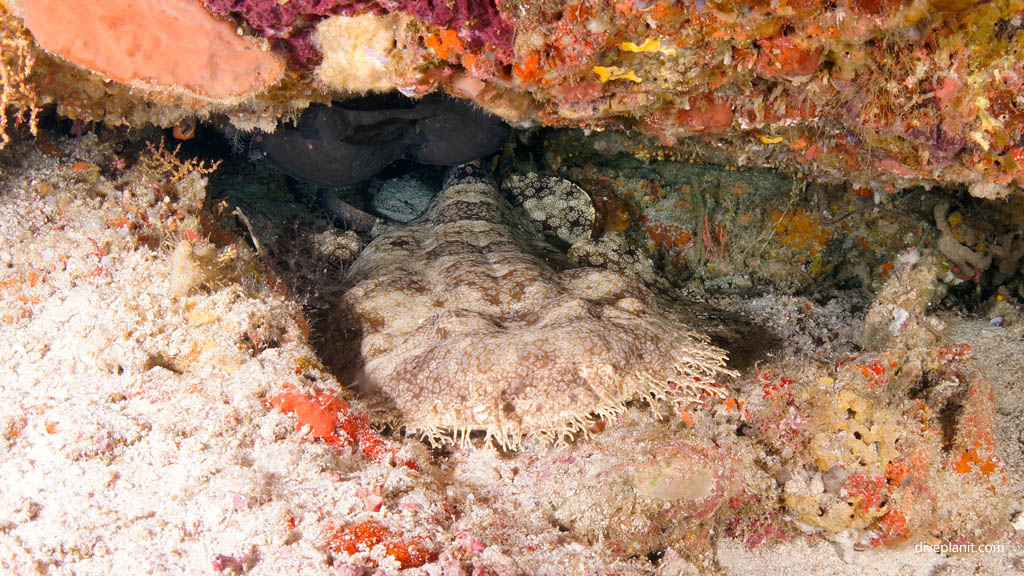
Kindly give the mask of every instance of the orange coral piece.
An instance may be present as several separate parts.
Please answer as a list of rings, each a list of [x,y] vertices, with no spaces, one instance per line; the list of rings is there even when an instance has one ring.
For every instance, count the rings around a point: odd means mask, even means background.
[[[906,478],[911,477],[911,471],[910,466],[904,459],[890,461],[886,467],[885,474],[885,480],[891,490],[901,487]]]
[[[885,488],[885,482],[883,478],[878,476],[871,476],[861,473],[855,473],[848,478],[844,486],[844,488],[851,497],[855,499],[859,499],[859,507],[863,510],[868,511],[879,509],[883,499],[883,491]]]
[[[687,410],[680,408],[679,413],[680,418],[684,425],[689,428],[694,428],[695,424],[692,414]]]
[[[339,422],[339,428],[350,438],[355,442],[361,452],[374,461],[379,461],[394,450],[385,441],[370,428],[368,415],[363,414],[349,415],[349,416]]]
[[[787,397],[792,397],[792,393],[791,386],[796,382],[793,378],[780,377],[778,382],[773,381],[769,373],[767,372],[760,377],[763,382],[765,382],[762,386],[762,390],[764,398],[771,398],[777,391],[783,394]]]
[[[462,42],[458,35],[456,30],[443,30],[437,34],[429,34],[424,40],[425,44],[432,49],[441,58],[448,61],[453,61],[452,58],[462,51],[464,47]]]
[[[516,64],[513,68],[513,73],[524,82],[531,82],[537,79],[544,73],[541,68],[539,59],[536,54],[530,54],[522,63]]]
[[[876,545],[890,544],[902,540],[910,535],[906,515],[901,511],[893,508],[878,520],[877,525],[881,532],[881,536],[873,543]]]
[[[246,96],[277,81],[284,71],[283,63],[272,54],[261,50],[253,41],[239,36],[230,22],[215,19],[198,0],[107,0],[103,2],[80,2],[73,0],[24,0],[24,22],[41,47],[87,69],[101,73],[118,82],[184,91],[201,98],[230,99]]]
[[[660,20],[665,18],[678,10],[673,8],[671,4],[666,2],[658,2],[650,12],[651,17],[656,20]]]
[[[655,221],[651,221],[646,215],[641,217],[643,229],[655,245],[667,249],[671,249],[675,247],[683,247],[693,238],[689,232],[674,224]]]
[[[957,440],[953,455],[950,460],[950,464],[954,471],[960,474],[965,474],[972,471],[978,472],[983,477],[988,478],[995,475],[995,479],[1005,482],[1003,462],[997,454],[993,439],[995,435],[995,423],[993,417],[994,398],[988,385],[981,381],[973,381],[969,388],[963,403],[964,411],[958,424]]]
[[[285,413],[295,413],[297,418],[296,427],[299,432],[308,425],[310,437],[321,439],[333,444],[339,441],[335,431],[339,423],[338,413],[349,408],[347,403],[327,393],[320,391],[312,395],[303,394],[293,384],[284,384],[285,391],[269,400],[270,405]]]
[[[770,217],[781,243],[798,251],[805,252],[812,257],[817,256],[821,248],[831,237],[831,232],[822,227],[801,207],[793,212],[785,214],[777,210],[772,210]],[[802,254],[797,256],[797,261],[805,261],[806,256]]]
[[[812,48],[797,42],[786,36],[776,38],[760,40],[761,50],[757,60],[757,67],[760,74],[768,78],[805,76],[812,73],[817,69],[821,56],[821,48]]]
[[[393,557],[400,563],[402,569],[415,568],[437,559],[437,554],[432,552],[420,541],[416,539],[404,539],[402,532],[397,532],[375,521],[367,521],[339,528],[333,528],[328,540],[330,549],[335,552],[344,552],[348,554],[355,554],[364,550],[369,550],[383,543],[386,555]]]
[[[352,414],[348,403],[323,390],[316,390],[310,394],[301,393],[295,385],[287,383],[283,386],[285,391],[268,400],[269,405],[285,413],[294,413],[297,419],[296,429],[300,431],[308,426],[310,437],[322,440],[328,444],[340,448],[345,448],[355,445],[362,453],[373,461],[378,462],[396,451],[369,426],[369,417],[364,414]],[[411,462],[404,465],[411,466]]]
[[[707,93],[702,93],[688,98],[689,108],[679,108],[675,114],[676,123],[681,126],[687,126],[697,132],[726,130],[733,124],[733,112],[732,105],[729,101]]]
[[[1011,147],[1008,152],[1011,158],[1020,166],[1024,166],[1024,149],[1017,147]]]
[[[979,471],[983,476],[987,477],[994,472],[1001,471],[1003,466],[999,458],[993,454],[988,453],[992,448],[988,443],[978,442],[974,447],[962,452],[953,462],[953,470],[960,474],[965,474],[973,470]]]

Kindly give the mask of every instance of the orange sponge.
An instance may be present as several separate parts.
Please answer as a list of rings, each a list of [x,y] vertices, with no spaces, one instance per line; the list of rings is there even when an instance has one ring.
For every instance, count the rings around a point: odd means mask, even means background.
[[[238,36],[230,22],[219,20],[205,10],[199,0],[111,0],[82,2],[77,0],[24,0],[24,22],[41,47],[87,69],[103,74],[115,81],[136,86],[171,90],[210,100],[235,100],[262,89],[277,81],[283,73],[283,63],[271,53],[261,50],[254,41]]]

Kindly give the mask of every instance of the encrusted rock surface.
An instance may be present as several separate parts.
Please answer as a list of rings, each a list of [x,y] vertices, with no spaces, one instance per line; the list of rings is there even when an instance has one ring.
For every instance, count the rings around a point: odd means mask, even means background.
[[[795,3],[705,2],[496,1],[448,2],[349,0],[280,2],[273,0],[175,1],[184,10],[208,9],[244,35],[264,39],[290,63],[282,81],[244,100],[199,85],[213,101],[181,99],[168,109],[166,95],[139,94],[117,83],[141,79],[119,74],[86,52],[53,50],[53,36],[38,31],[39,45],[101,74],[83,74],[46,57],[28,82],[43,102],[56,102],[65,116],[116,123],[169,125],[186,116],[225,112],[236,126],[267,128],[309,105],[392,87],[412,97],[442,91],[469,99],[510,121],[593,130],[630,129],[627,150],[642,157],[700,155],[742,165],[779,167],[833,181],[851,180],[878,193],[930,183],[957,184],[979,197],[1000,198],[1018,194],[1024,179],[1024,115],[1019,94],[1024,83],[1024,4],[1020,0],[914,1],[815,0]],[[84,24],[71,35],[94,46],[120,45],[128,23],[157,23],[156,38],[196,37],[195,25],[177,23],[161,2],[85,3],[91,12],[103,6],[120,21],[112,30]],[[9,0],[5,27],[21,27],[21,17],[45,0]],[[161,57],[138,70],[190,90],[188,77],[165,76],[169,62]],[[234,47],[209,45],[215,61],[229,60]],[[68,19],[54,18],[46,23],[70,33]],[[202,72],[202,64],[184,71]],[[268,83],[257,82],[251,93]]]

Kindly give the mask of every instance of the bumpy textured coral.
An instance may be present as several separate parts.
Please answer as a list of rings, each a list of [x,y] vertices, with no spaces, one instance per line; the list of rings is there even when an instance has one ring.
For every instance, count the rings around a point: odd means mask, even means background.
[[[218,14],[239,13],[246,22],[266,37],[274,39],[299,39],[308,37],[309,26],[326,17],[340,15],[349,16],[367,13],[381,14],[403,11],[440,28],[456,30],[469,49],[476,49],[486,45],[493,45],[504,58],[511,58],[514,34],[511,24],[506,21],[492,0],[294,0],[286,2],[278,0],[205,0],[209,9]]]
[[[368,246],[349,272],[340,301],[327,320],[332,332],[323,355],[339,375],[368,397],[378,399],[378,416],[435,441],[447,433],[465,441],[472,432],[482,432],[486,440],[514,449],[526,438],[558,439],[588,429],[595,417],[614,417],[628,400],[652,395],[682,402],[700,391],[716,392],[714,376],[725,372],[725,353],[663,313],[662,303],[641,285],[615,272],[593,268],[571,268],[571,262],[544,243],[533,225],[517,215],[487,174],[470,165],[452,170],[446,186],[421,218],[402,228],[379,236]]]
[[[331,89],[349,93],[359,94],[374,91],[386,91],[394,89],[388,64],[392,51],[396,50],[395,39],[395,29],[400,25],[397,16],[380,17],[368,14],[352,17],[336,16],[322,21],[316,28],[313,37],[316,47],[323,51],[323,59],[316,71],[317,79]],[[355,45],[361,49],[352,50]]]

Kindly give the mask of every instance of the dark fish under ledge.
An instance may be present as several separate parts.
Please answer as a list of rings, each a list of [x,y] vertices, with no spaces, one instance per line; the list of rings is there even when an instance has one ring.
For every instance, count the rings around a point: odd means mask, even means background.
[[[256,136],[254,142],[261,156],[286,173],[300,180],[325,187],[348,187],[372,177],[395,161],[403,158],[425,164],[452,166],[463,164],[496,152],[506,143],[510,128],[500,119],[465,101],[435,93],[418,100],[409,99],[397,94],[374,95],[332,105],[314,104],[302,113],[296,126],[281,126],[275,132]]]

